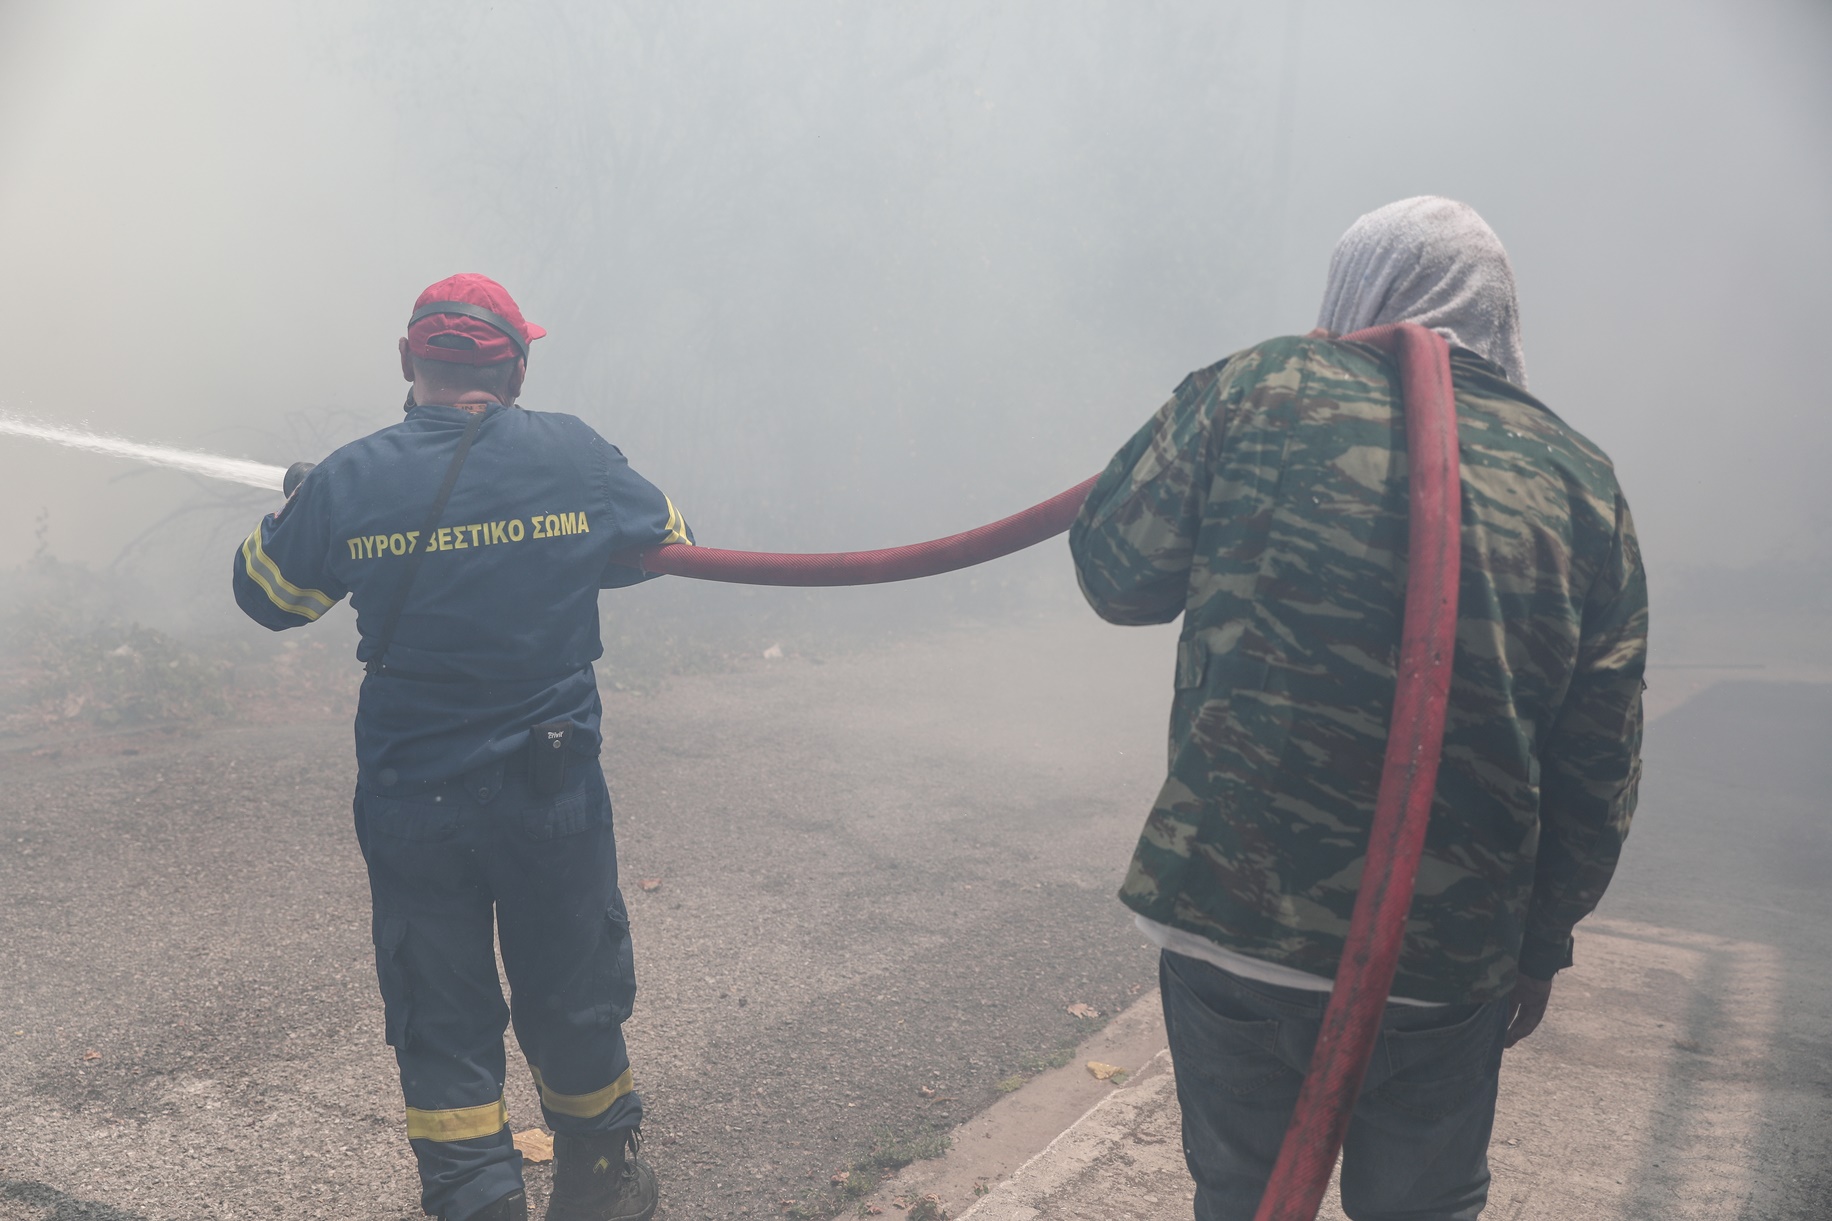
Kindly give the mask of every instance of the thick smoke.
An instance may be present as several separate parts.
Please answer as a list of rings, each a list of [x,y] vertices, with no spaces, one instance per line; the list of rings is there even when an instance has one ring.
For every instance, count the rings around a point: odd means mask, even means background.
[[[1502,235],[1519,271],[1534,390],[1617,458],[1659,586],[1684,570],[1784,569],[1807,600],[1823,585],[1832,504],[1815,464],[1832,435],[1811,361],[1831,259],[1832,16],[1812,3],[1539,5],[1502,12],[1459,5],[796,4],[250,5],[202,1],[7,7],[0,18],[0,327],[8,351],[0,408],[284,465],[395,418],[401,391],[392,346],[418,288],[461,268],[497,275],[553,334],[537,346],[525,402],[584,415],[675,496],[708,543],[793,550],[884,545],[964,528],[1035,501],[1094,471],[1188,371],[1267,335],[1308,328],[1333,239],[1362,210],[1421,191],[1468,199]],[[166,614],[222,604],[223,543],[258,504],[145,529],[199,494],[185,481],[0,438],[0,569],[29,556],[41,508],[53,552],[134,572]]]

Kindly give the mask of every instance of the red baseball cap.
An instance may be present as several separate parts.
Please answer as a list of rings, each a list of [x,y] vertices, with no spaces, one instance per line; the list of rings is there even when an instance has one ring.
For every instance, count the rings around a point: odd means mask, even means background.
[[[411,353],[419,358],[471,365],[495,364],[520,357],[526,359],[530,342],[547,334],[544,328],[526,321],[508,291],[491,278],[475,273],[460,273],[429,286],[417,297],[409,323],[408,340]]]

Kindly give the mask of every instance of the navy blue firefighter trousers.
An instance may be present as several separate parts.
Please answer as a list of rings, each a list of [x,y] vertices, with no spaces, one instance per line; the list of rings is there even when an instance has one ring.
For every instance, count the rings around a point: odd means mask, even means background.
[[[539,1092],[545,1122],[556,1133],[579,1135],[629,1129],[642,1119],[620,1025],[630,1016],[636,987],[626,911],[618,886],[611,805],[598,761],[575,759],[560,793],[537,796],[519,766],[492,765],[419,796],[383,797],[358,786],[354,804],[356,831],[368,869],[373,903],[373,930],[388,1042],[395,1050],[406,1107],[408,1135],[419,1165],[426,1213],[459,1221],[521,1186],[521,1156],[513,1147],[504,1100],[504,1030],[510,1018]],[[513,1003],[505,1004],[497,971],[494,932],[499,938]]]

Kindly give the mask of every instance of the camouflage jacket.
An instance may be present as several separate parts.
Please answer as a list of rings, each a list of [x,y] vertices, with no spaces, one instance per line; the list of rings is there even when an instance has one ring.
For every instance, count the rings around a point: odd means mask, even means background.
[[[1184,620],[1177,655],[1168,770],[1120,895],[1147,918],[1206,937],[1233,951],[1326,977],[1334,976],[1362,871],[1394,689],[1407,545],[1405,441],[1395,365],[1374,349],[1335,341],[1291,337],[1267,342],[1193,375],[1108,465],[1069,536],[1084,594],[1103,618],[1126,625]],[[1443,759],[1394,994],[1427,1001],[1474,1002],[1505,996],[1518,970],[1542,979],[1571,962],[1572,927],[1595,907],[1613,873],[1637,798],[1647,607],[1644,576],[1630,516],[1607,456],[1477,356],[1453,353],[1461,454],[1462,560],[1457,648]]]

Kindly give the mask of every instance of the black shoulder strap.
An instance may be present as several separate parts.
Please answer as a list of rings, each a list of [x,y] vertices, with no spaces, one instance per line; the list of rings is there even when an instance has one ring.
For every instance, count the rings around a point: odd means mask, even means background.
[[[378,635],[376,652],[365,666],[366,672],[373,675],[387,673],[385,658],[396,632],[408,595],[485,414],[481,411],[471,414],[414,549],[408,556],[406,568]]]

